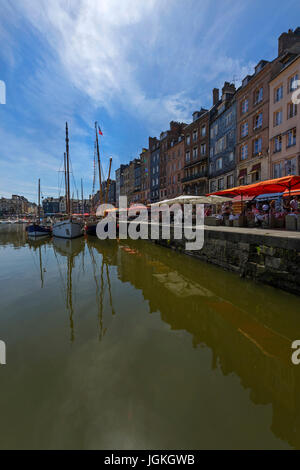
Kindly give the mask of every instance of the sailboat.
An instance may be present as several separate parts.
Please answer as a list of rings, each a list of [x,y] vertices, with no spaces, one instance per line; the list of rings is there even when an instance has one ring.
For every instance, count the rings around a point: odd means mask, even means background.
[[[99,144],[98,137],[97,122],[95,122],[96,138],[97,161],[98,163],[99,185],[99,199],[101,205],[103,202],[102,185],[101,168],[100,157]],[[94,220],[91,220],[85,224],[85,233],[88,235],[92,235],[96,236],[96,232],[98,220],[94,216]],[[110,183],[110,176],[111,170],[112,158],[110,158],[109,171],[106,188],[105,200],[104,201],[106,205],[108,201],[108,195]]]
[[[77,220],[73,220],[71,215],[70,192],[70,186],[69,153],[69,144],[68,129],[68,125],[66,122],[66,152],[64,156],[65,187],[66,191],[66,197],[67,215],[68,215],[67,219],[59,221],[53,225],[53,236],[61,238],[71,239],[79,237],[83,235],[83,225],[81,221]]]
[[[35,220],[35,223],[28,225],[26,228],[27,233],[29,238],[35,239],[39,239],[45,237],[47,237],[51,235],[51,227],[43,226],[45,225],[40,225],[41,212],[40,207],[40,178],[38,181],[38,218],[36,222]]]

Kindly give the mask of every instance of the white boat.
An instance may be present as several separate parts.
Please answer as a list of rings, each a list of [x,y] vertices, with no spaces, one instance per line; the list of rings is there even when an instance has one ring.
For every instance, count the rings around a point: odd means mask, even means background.
[[[68,219],[55,223],[52,228],[52,233],[54,237],[64,238],[67,239],[71,239],[79,237],[83,235],[83,225],[81,222],[77,221],[72,221],[72,219]]]

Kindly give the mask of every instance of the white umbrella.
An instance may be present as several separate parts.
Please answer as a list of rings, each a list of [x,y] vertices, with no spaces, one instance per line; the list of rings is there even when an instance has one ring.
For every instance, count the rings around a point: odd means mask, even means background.
[[[176,198],[158,202],[159,203],[152,204],[155,206],[159,206],[163,204],[165,204],[169,206],[177,203],[178,204],[217,204],[232,201],[232,199],[227,197],[215,196],[197,196],[187,195],[177,196]]]
[[[211,196],[206,196],[206,199],[209,200],[208,204],[220,204],[228,202],[232,202],[232,198],[221,196],[213,195],[209,195]]]

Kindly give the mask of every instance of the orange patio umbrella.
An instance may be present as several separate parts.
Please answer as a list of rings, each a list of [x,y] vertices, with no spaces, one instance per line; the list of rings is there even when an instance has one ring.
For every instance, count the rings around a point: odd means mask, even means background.
[[[225,190],[215,192],[210,195],[229,196],[242,196],[252,196],[254,197],[262,194],[273,193],[278,193],[287,191],[290,195],[292,190],[300,190],[300,176],[287,176],[279,178],[263,181],[256,183],[248,185],[239,186]]]

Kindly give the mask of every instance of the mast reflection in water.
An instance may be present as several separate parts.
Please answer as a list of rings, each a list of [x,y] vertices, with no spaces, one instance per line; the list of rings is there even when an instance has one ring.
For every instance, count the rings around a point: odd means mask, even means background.
[[[68,240],[60,239],[28,242],[22,226],[0,227],[1,339],[7,343],[7,366],[0,368],[0,413],[1,417],[0,448],[184,448],[300,448],[300,368],[291,363],[291,342],[300,338],[300,298],[265,286],[260,286],[214,267],[147,242],[101,241],[96,238]]]

